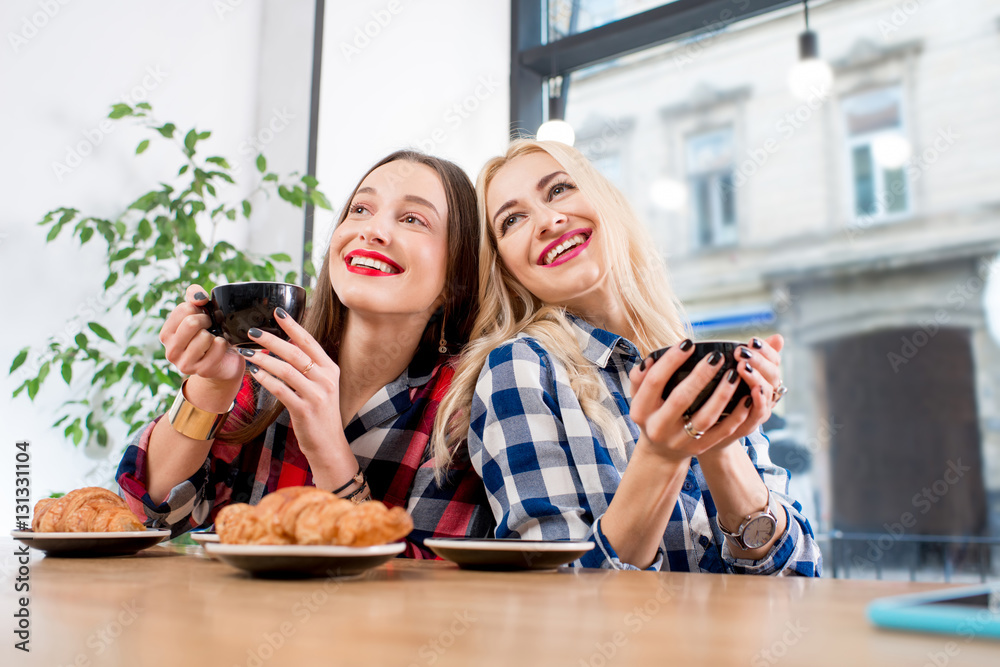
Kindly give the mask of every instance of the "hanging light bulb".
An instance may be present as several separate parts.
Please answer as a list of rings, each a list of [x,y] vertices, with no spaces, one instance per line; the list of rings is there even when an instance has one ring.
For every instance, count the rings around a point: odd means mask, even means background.
[[[799,62],[794,65],[788,76],[788,85],[795,97],[804,101],[813,98],[824,99],[831,89],[833,81],[833,72],[830,66],[818,57],[818,42],[816,33],[809,29],[808,12],[808,2],[804,0],[804,7],[806,30],[799,35],[799,49],[800,57]]]
[[[872,143],[872,155],[876,163],[882,168],[891,170],[901,168],[909,159],[912,153],[912,147],[905,137],[898,134],[884,134],[875,138]]]
[[[535,137],[540,141],[556,141],[571,146],[575,143],[575,132],[572,126],[564,120],[550,120],[543,123],[538,129]]]
[[[683,183],[674,179],[666,177],[662,177],[657,179],[651,184],[649,194],[651,202],[658,208],[665,211],[678,211],[683,210],[687,202],[687,189]]]
[[[539,127],[536,133],[536,139],[543,141],[557,141],[572,146],[575,141],[575,132],[572,126],[564,120],[565,104],[565,96],[566,92],[562,76],[553,76],[548,79],[549,107],[548,120]]]

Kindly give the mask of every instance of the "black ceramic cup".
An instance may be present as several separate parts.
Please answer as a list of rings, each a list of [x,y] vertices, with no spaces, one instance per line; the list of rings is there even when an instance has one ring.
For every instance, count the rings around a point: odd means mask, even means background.
[[[736,368],[738,361],[735,357],[736,348],[744,344],[732,341],[705,341],[695,343],[693,352],[675,373],[667,381],[662,395],[665,400],[673,389],[689,375],[702,358],[716,351],[724,355],[717,372],[684,414],[691,415],[701,408],[730,370]],[[736,408],[740,401],[750,396],[750,388],[742,378],[738,382],[735,393],[721,414],[720,419],[726,417]],[[652,352],[650,356],[654,361],[664,354],[670,346]]]
[[[259,349],[261,345],[247,336],[249,329],[256,328],[285,340],[289,337],[278,324],[274,316],[275,309],[279,307],[284,309],[294,321],[298,321],[305,310],[306,292],[303,287],[287,283],[265,282],[243,282],[217,286],[213,289],[209,303],[204,307],[212,322],[209,333],[225,338],[232,346]]]

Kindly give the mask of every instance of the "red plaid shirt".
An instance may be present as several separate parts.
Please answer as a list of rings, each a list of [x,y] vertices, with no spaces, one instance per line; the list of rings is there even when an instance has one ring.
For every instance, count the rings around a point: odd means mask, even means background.
[[[441,485],[434,480],[432,459],[428,447],[435,414],[455,372],[452,366],[441,363],[424,376],[410,377],[411,368],[375,394],[346,426],[345,435],[369,481],[372,497],[392,506],[402,506],[411,514],[415,526],[403,555],[414,558],[436,558],[422,543],[428,537],[485,537],[492,533],[492,519],[481,480],[471,466],[464,447]],[[313,485],[311,469],[295,438],[286,410],[266,431],[248,443],[234,444],[215,441],[202,468],[173,489],[163,503],[154,504],[147,491],[146,453],[153,423],[143,429],[126,450],[116,477],[127,503],[150,527],[169,527],[174,535],[213,524],[218,510],[232,502],[256,503],[266,494],[287,486]],[[244,421],[257,410],[258,385],[247,375],[237,397],[235,411]]]

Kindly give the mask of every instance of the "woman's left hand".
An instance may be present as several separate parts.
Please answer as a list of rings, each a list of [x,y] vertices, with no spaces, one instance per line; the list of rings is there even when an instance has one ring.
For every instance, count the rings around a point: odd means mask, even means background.
[[[289,342],[271,334],[257,330],[251,330],[250,337],[272,353],[268,354],[243,348],[238,351],[250,362],[249,369],[255,379],[281,402],[289,412],[297,442],[310,463],[317,485],[323,487],[318,478],[324,477],[324,470],[345,482],[356,473],[357,463],[344,435],[342,416],[340,412],[340,369],[315,339],[280,308],[274,312],[278,324],[289,336]],[[330,488],[335,488],[340,483],[332,483]]]
[[[774,407],[780,398],[774,392],[781,385],[781,351],[784,345],[783,337],[779,334],[775,334],[765,339],[754,338],[736,351],[737,367],[743,381],[750,387],[753,403],[749,414],[728,445],[736,444],[744,437],[750,434],[768,420]],[[716,448],[704,454],[718,453],[723,448]]]

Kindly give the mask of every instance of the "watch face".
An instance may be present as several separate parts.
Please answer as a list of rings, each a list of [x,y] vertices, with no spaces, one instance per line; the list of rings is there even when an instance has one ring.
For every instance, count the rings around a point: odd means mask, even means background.
[[[764,514],[753,519],[747,524],[743,533],[743,540],[749,549],[755,549],[761,547],[767,543],[774,534],[776,527],[775,520],[770,516]]]

